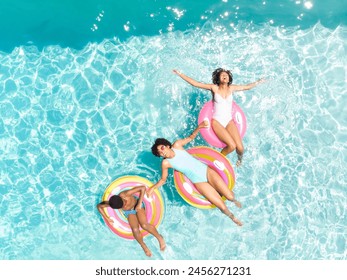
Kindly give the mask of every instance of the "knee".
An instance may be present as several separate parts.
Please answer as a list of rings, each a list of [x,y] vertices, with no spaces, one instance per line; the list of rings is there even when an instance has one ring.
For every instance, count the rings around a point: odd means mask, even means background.
[[[137,226],[136,228],[132,228],[132,232],[134,236],[139,236],[140,234],[140,230]]]
[[[230,152],[233,152],[236,148],[236,147],[235,143],[229,143],[228,142],[227,147]]]
[[[150,225],[147,223],[142,223],[141,226],[142,229],[146,231],[147,231]]]
[[[225,142],[226,146],[224,149],[227,153],[227,154],[233,152],[236,148],[236,144],[234,142],[230,141],[231,142]]]

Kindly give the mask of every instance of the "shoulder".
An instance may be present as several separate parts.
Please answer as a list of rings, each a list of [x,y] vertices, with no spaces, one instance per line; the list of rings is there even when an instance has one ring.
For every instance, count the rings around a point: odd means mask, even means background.
[[[124,192],[119,193],[119,196],[123,198],[125,198],[127,195],[127,191],[122,191]]]
[[[177,140],[173,143],[172,148],[176,149],[183,150],[182,140],[184,139],[180,139],[178,140]]]
[[[168,160],[166,159],[165,158],[162,162],[162,169],[166,169],[171,168],[171,166]]]
[[[172,144],[172,148],[178,149],[178,147],[179,149],[181,145],[180,144],[180,140],[181,139],[177,140]]]
[[[211,85],[211,92],[214,93],[218,92],[218,85],[212,84]]]

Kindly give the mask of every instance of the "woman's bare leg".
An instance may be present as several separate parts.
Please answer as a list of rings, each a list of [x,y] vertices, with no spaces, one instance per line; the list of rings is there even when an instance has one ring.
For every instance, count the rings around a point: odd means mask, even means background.
[[[136,239],[148,257],[152,256],[152,254],[151,252],[145,243],[144,243],[142,235],[139,228],[139,222],[137,216],[138,215],[130,214],[128,217],[128,221],[135,239]]]
[[[242,224],[230,211],[227,207],[219,194],[209,183],[205,182],[201,183],[198,183],[194,184],[200,193],[204,196],[213,204],[218,208],[222,211],[221,212],[228,216],[231,220],[239,226],[242,226]]]
[[[235,199],[235,196],[233,192],[229,189],[227,185],[217,172],[210,167],[208,167],[207,174],[208,181],[213,188],[227,199],[232,202],[234,202],[237,207],[241,208],[241,203]]]
[[[236,146],[236,150],[238,157],[238,159],[235,165],[239,167],[242,163],[242,159],[244,151],[244,147],[243,146],[241,137],[234,121],[233,120],[229,122],[226,128],[229,134],[232,138]]]
[[[152,224],[148,223],[145,212],[145,209],[141,208],[138,212],[137,210],[137,217],[140,224],[142,228],[154,236],[158,240],[160,248],[161,251],[165,250],[166,246],[166,244],[164,238],[158,232],[156,228]]]
[[[222,149],[221,153],[226,156],[228,154],[234,151],[236,147],[236,143],[235,142],[226,128],[222,126],[219,122],[213,119],[212,120],[212,127],[215,133],[219,140],[226,144],[226,147]]]

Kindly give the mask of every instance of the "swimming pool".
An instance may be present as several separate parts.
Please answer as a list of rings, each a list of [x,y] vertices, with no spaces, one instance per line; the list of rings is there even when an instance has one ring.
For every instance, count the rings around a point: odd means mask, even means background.
[[[236,100],[247,116],[248,130],[244,140],[246,150],[243,167],[236,170],[236,195],[243,204],[243,209],[230,208],[245,224],[239,229],[217,210],[205,211],[191,207],[182,200],[174,188],[172,174],[161,190],[165,200],[166,214],[159,229],[167,243],[167,250],[161,254],[153,237],[146,239],[155,259],[346,259],[346,165],[347,161],[346,26],[346,5],[341,1],[290,1],[218,1],[202,4],[197,1],[146,1],[82,1],[48,1],[36,1],[29,4],[17,0],[1,2],[2,24],[0,54],[0,216],[0,259],[147,259],[137,243],[119,239],[104,224],[96,208],[107,185],[118,177],[129,174],[143,176],[154,182],[160,178],[160,160],[151,155],[150,147],[157,136],[172,140],[187,135],[195,127],[201,106],[211,98],[207,92],[194,89],[171,73],[175,67],[200,81],[209,82],[211,71],[220,66],[232,69],[235,83],[245,83],[267,76],[267,83],[247,92],[239,94]],[[192,145],[207,145],[199,136]],[[233,155],[228,158],[235,164],[236,159]],[[120,7],[138,6],[133,10]]]

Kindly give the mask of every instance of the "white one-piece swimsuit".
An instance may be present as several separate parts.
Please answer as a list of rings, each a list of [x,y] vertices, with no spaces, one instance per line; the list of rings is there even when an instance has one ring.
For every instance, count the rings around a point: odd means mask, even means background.
[[[232,120],[232,110],[233,94],[230,94],[227,98],[223,98],[220,94],[216,93],[214,95],[214,103],[213,114],[212,118],[216,120],[224,127],[226,127],[228,123]]]

